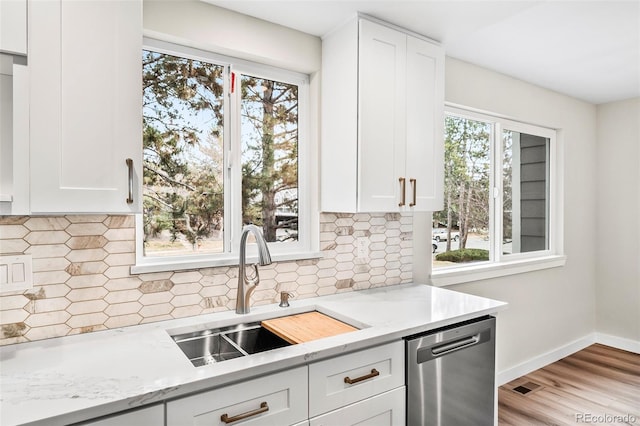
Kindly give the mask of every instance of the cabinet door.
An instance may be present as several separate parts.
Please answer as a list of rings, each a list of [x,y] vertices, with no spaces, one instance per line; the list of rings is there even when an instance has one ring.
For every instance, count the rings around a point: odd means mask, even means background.
[[[30,211],[29,206],[29,141],[28,137],[29,119],[28,88],[28,66],[15,63],[12,56],[0,54],[0,197],[0,215],[28,215]]]
[[[444,143],[443,136],[444,118],[443,114],[444,100],[444,54],[442,48],[423,40],[408,35],[407,42],[407,142],[406,170],[408,203],[414,204],[413,211],[437,211],[443,209]]]
[[[31,124],[31,209],[33,213],[82,212],[123,213],[139,212],[141,208],[138,174],[141,174],[142,138],[141,50],[142,46],[142,2],[138,0],[97,0],[89,2],[66,0],[52,2],[32,1],[30,12]],[[133,182],[130,182],[126,158],[133,159]],[[131,186],[133,190],[133,203],[127,203]]]
[[[27,55],[27,0],[2,0],[0,3],[0,52],[23,55]]]
[[[402,195],[401,191],[403,187],[399,180],[404,174],[406,128],[405,124],[406,114],[405,96],[406,88],[406,35],[393,29],[365,20],[360,20],[359,59],[359,82],[358,165],[359,169],[358,184],[358,211],[398,211]]]
[[[371,426],[391,426],[404,425],[406,412],[405,405],[405,387],[400,387],[388,392],[363,400],[359,402],[331,412],[314,418],[310,419],[310,426],[331,426],[335,425],[348,426],[362,425]]]
[[[357,165],[358,147],[358,19],[353,19],[323,38],[322,44],[321,127],[320,172],[321,176],[320,193],[321,211],[336,212],[357,212],[357,197],[358,169]]]
[[[224,426],[228,424],[236,424],[262,426],[271,425],[275,426],[290,425],[303,421],[308,418],[308,392],[307,367],[304,366],[206,392],[172,401],[167,403],[167,426]],[[226,423],[221,417],[226,416]]]
[[[164,425],[164,405],[160,404],[152,407],[144,408],[122,414],[119,414],[99,420],[90,421],[86,423],[82,423],[82,426],[122,426],[126,425],[137,426],[155,426]]]

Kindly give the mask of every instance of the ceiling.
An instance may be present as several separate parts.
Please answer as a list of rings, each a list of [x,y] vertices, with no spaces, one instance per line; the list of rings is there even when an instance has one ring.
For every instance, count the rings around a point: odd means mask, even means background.
[[[440,42],[445,48],[448,56],[464,60],[528,82],[596,104],[631,98],[640,96],[640,0],[615,1],[573,0],[524,1],[512,0],[493,1],[477,0],[371,0],[367,1],[335,0],[204,0],[212,4],[321,37],[360,11],[421,34]]]

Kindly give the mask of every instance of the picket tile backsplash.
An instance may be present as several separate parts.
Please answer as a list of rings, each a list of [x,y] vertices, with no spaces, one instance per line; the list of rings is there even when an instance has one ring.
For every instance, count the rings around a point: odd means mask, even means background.
[[[33,290],[0,294],[0,345],[31,341],[235,309],[237,267],[219,267],[185,271],[130,275],[130,268],[135,262],[135,216],[82,215],[67,215],[50,217],[0,216],[0,254],[31,254],[33,263]],[[298,299],[408,282],[412,279],[412,215],[396,213],[348,214],[322,213],[320,217],[320,242],[323,258],[275,263],[261,268],[261,282],[251,298],[254,305],[276,303],[280,291],[289,291]]]

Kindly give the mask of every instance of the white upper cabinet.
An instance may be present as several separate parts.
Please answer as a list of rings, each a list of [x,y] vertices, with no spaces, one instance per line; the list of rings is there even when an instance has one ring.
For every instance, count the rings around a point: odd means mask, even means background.
[[[331,33],[323,39],[321,181],[321,207],[323,211],[354,212],[436,211],[443,207],[443,146],[444,54],[442,48],[427,40],[390,26],[359,17]]]
[[[13,55],[0,54],[0,215],[28,215],[30,211],[29,204],[29,137],[28,133],[29,123],[28,84],[29,86],[28,68],[25,64],[15,63]]]
[[[357,210],[362,211],[394,211],[398,209],[399,203],[403,196],[400,178],[406,176],[405,170],[407,124],[406,94],[408,82],[406,72],[407,54],[406,56],[407,36],[400,32],[362,19],[360,23],[359,68],[359,120],[358,125],[359,157],[357,161],[359,170],[358,183],[358,192],[359,196]]]
[[[430,42],[415,37],[407,36],[407,90],[406,94],[407,134],[406,176],[409,180],[407,188],[412,193],[407,193],[407,199],[409,203],[413,202],[417,211],[438,211],[443,209],[444,159],[444,56],[442,48]],[[411,179],[416,179],[412,184]]]
[[[0,215],[24,215],[29,213],[29,154],[28,125],[29,121],[27,51],[27,0],[0,0]]]
[[[27,55],[27,0],[2,0],[0,3],[0,52],[11,54]]]
[[[30,2],[29,23],[31,205],[31,213],[132,213],[141,211],[142,117],[141,57],[142,43],[142,0],[99,0],[87,1],[56,0]]]

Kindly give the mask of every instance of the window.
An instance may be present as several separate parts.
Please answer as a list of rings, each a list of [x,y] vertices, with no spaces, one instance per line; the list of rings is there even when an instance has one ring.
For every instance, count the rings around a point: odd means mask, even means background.
[[[142,54],[143,84],[143,212],[138,221],[138,265],[183,263],[191,267],[206,260],[207,265],[237,263],[237,250],[242,227],[250,222],[260,227],[273,255],[311,251],[308,145],[306,130],[308,76],[153,40],[146,40]]]
[[[445,178],[444,211],[433,213],[433,277],[460,272],[468,273],[494,267],[506,267],[529,260],[553,257],[561,253],[559,233],[560,220],[557,200],[558,186],[556,170],[557,144],[555,130],[448,107],[445,118]]]

